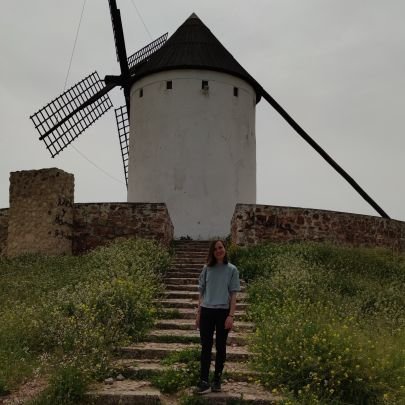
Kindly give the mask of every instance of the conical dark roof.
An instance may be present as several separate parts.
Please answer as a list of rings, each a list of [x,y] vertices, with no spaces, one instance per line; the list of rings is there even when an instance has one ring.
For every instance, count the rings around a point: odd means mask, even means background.
[[[148,61],[136,70],[135,81],[149,74],[167,70],[178,69],[204,69],[227,73],[231,74],[245,80],[252,85],[256,92],[258,102],[261,96],[261,87],[257,82],[236,60],[219,41],[197,16],[194,12],[175,32],[159,50],[152,54]]]

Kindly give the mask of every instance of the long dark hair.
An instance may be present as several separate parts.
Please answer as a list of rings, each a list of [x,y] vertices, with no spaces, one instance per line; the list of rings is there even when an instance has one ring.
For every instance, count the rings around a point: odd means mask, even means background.
[[[226,246],[224,241],[220,239],[219,239],[211,242],[209,249],[207,260],[207,266],[211,267],[215,265],[217,262],[217,260],[214,254],[214,252],[215,246],[217,242],[221,242],[224,247],[225,251],[225,255],[223,261],[224,264],[228,264],[228,258],[226,250]]]

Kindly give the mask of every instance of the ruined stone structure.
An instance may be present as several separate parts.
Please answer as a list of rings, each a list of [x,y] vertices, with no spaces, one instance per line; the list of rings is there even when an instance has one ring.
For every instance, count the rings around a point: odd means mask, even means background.
[[[249,245],[267,241],[283,242],[298,241],[310,241],[327,242],[347,246],[357,246],[382,247],[405,253],[405,222],[372,216],[322,210],[261,205],[237,204],[231,223],[231,233],[232,241],[239,245]]]
[[[73,203],[74,179],[72,175],[56,168],[10,173],[10,209],[0,209],[0,255],[13,256],[24,253],[42,253],[51,255],[70,254],[80,254],[99,246],[105,245],[118,238],[139,237],[156,240],[168,247],[174,237],[174,228],[166,205],[162,203]],[[277,242],[308,241],[327,242],[347,246],[385,247],[397,252],[405,252],[405,222],[372,216],[312,209],[250,204],[237,204],[230,226],[232,242],[244,246],[269,241]]]
[[[104,203],[74,204],[74,176],[57,168],[15,172],[10,174],[10,208],[0,210],[0,255],[14,256],[25,253],[41,253],[49,255],[79,254],[106,244],[118,238],[139,237],[156,240],[165,245],[169,245],[173,238],[173,225],[171,221],[165,204],[137,203]]]
[[[7,256],[13,256],[28,252],[43,253],[52,255],[59,254],[70,254],[71,250],[73,215],[74,189],[74,176],[59,169],[54,168],[31,171],[18,171],[10,174],[10,204],[8,225]]]
[[[155,239],[168,246],[173,238],[173,225],[170,219],[168,211],[165,204],[139,203],[91,203],[87,204],[74,204],[74,210],[73,233],[73,254],[79,254],[105,244],[117,238],[139,237],[149,239]]]
[[[6,253],[7,242],[8,226],[8,209],[0,209],[0,256],[5,255]]]

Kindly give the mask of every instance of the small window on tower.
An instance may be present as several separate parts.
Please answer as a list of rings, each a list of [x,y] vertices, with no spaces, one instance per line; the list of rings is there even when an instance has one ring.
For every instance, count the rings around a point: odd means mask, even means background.
[[[139,96],[140,98],[143,97],[143,89],[140,89],[139,92]]]
[[[171,90],[172,88],[172,81],[170,80],[171,81],[166,81],[166,89]]]
[[[208,81],[204,80],[202,82],[202,90],[208,90],[209,88]]]
[[[238,97],[238,88],[236,87],[234,87],[233,91],[233,95],[236,97]]]

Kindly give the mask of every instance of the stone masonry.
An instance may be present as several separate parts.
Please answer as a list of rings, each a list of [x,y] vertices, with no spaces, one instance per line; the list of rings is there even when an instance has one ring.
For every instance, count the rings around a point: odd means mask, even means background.
[[[115,239],[120,238],[137,237],[157,240],[168,247],[173,238],[173,226],[166,205],[162,203],[87,203],[85,204],[75,204],[74,209],[73,236],[73,250],[74,254],[79,254],[105,244]]]
[[[105,245],[115,239],[134,237],[154,239],[167,246],[173,239],[174,229],[166,205],[162,203],[88,203],[74,204],[74,178],[72,174],[55,168],[15,172],[10,174],[10,209],[0,209],[0,255],[14,256],[25,253],[41,253],[49,255],[72,254],[80,254],[99,246]],[[284,242],[297,241],[322,241],[349,246],[385,247],[397,252],[405,252],[405,222],[372,216],[313,209],[247,204],[237,204],[231,223],[231,242],[241,245],[248,245],[268,241]]]
[[[237,204],[231,223],[231,234],[232,242],[241,245],[249,245],[267,241],[285,242],[296,241],[323,241],[348,246],[363,246],[388,248],[398,252],[405,252],[405,222],[371,216],[313,209],[297,208],[263,205],[245,204]]]
[[[0,255],[14,256],[26,253],[40,253],[50,255],[73,254],[80,254],[99,246],[107,244],[115,239],[134,237],[154,239],[168,247],[173,238],[173,226],[166,205],[161,203],[102,203],[74,204],[74,176],[56,168],[14,172],[10,174],[10,208],[0,210]]]
[[[10,202],[7,247],[7,256],[14,256],[24,253],[42,253],[51,255],[72,254],[72,235],[74,188],[74,176],[59,169],[52,168],[38,170],[11,172],[10,177]]]
[[[0,209],[0,256],[2,256],[6,254],[7,241],[8,227],[8,209]]]

